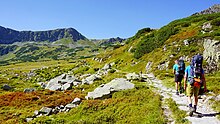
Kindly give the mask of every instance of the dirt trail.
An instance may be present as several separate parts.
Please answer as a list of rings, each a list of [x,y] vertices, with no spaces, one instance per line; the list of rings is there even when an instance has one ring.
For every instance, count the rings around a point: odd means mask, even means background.
[[[156,79],[154,75],[152,74],[143,74],[143,76],[147,78],[146,83],[147,81],[150,85],[154,86],[157,91],[164,97],[163,100],[167,98],[171,98],[179,105],[179,109],[186,111],[188,111],[188,107],[187,98],[186,96],[182,94],[178,96],[178,95],[174,94],[177,92],[174,89],[168,88],[163,85],[161,80]],[[202,98],[200,98],[198,103],[197,112],[202,113],[203,117],[199,118],[199,117],[192,116],[194,117],[187,116],[186,119],[187,119],[193,124],[220,124],[220,119],[219,121],[215,115],[217,114],[211,107],[208,102],[212,97],[213,96],[209,96],[203,95]],[[170,118],[167,119],[172,122],[169,123],[174,123],[172,119]],[[169,113],[170,112],[166,113],[169,114]]]

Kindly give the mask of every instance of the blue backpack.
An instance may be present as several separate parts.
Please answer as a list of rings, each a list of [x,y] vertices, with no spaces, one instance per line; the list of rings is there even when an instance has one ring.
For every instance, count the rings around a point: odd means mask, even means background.
[[[178,60],[178,66],[179,64],[178,72],[180,75],[184,75],[185,69],[185,65],[184,60],[180,59],[182,60]]]
[[[191,67],[190,71],[191,69],[190,74],[189,78],[188,76],[188,81],[191,85],[194,84],[195,80],[195,78],[200,79],[201,79],[203,68],[202,70],[202,66],[203,56],[199,55],[194,55],[196,56],[193,56],[190,66]]]

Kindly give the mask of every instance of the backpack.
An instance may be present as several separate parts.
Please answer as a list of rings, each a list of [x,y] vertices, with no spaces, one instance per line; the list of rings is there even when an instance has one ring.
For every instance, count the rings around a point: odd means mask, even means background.
[[[188,82],[192,85],[194,85],[195,82],[202,84],[201,80],[202,72],[203,71],[202,66],[203,56],[199,55],[194,55],[196,56],[193,56],[190,66],[191,67],[190,71],[190,75],[188,79]]]
[[[185,70],[185,66],[184,59],[183,61],[182,59],[178,61],[178,66],[179,64],[178,70],[180,75],[184,75]]]

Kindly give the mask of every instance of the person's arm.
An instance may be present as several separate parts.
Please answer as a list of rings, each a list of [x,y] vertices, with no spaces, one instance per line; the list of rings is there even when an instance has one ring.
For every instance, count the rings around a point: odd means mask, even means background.
[[[175,64],[173,67],[173,74],[175,74]]]
[[[186,90],[187,84],[187,73],[185,71],[184,80],[184,90]]]
[[[202,74],[202,81],[204,88],[204,92],[206,92],[207,91],[206,82],[204,74]]]
[[[188,68],[185,69],[184,80],[184,90],[186,90],[187,84],[188,71],[187,70]]]

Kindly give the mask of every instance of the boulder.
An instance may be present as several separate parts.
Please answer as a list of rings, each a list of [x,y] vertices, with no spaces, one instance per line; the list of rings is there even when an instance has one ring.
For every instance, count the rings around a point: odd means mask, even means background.
[[[3,90],[11,90],[13,88],[7,84],[4,84],[2,87]]]
[[[111,93],[116,92],[122,90],[130,89],[134,88],[134,84],[132,83],[131,83],[125,79],[123,78],[117,78],[115,79],[110,82],[106,84],[101,85],[94,90],[93,92],[89,92],[87,96],[86,95],[86,99],[100,99],[107,98],[111,96]]]
[[[36,110],[34,111],[34,115],[32,116],[37,117],[35,116],[39,115],[39,112],[40,111]]]
[[[111,68],[111,65],[109,64],[105,64],[105,66],[101,69],[103,70],[107,70]]]
[[[139,75],[135,73],[128,73],[126,76],[127,79],[130,80],[139,80],[140,79],[140,75]]]
[[[212,28],[212,26],[210,22],[206,23],[204,23],[202,27],[202,30],[205,32],[210,32]]]
[[[66,109],[71,109],[77,107],[77,105],[75,104],[70,103],[65,106]]]
[[[208,64],[206,68],[206,72],[209,73],[217,70],[220,68],[218,67],[220,60],[219,62],[220,58],[220,41],[208,39],[204,39],[204,43],[203,44],[204,48],[203,55],[204,59]]]
[[[153,62],[149,61],[151,62],[148,62],[145,68],[147,73],[148,72],[151,70],[151,65],[152,67]]]
[[[167,49],[166,45],[163,46],[163,51],[166,51]]]
[[[61,89],[63,91],[68,90],[72,88],[72,84],[71,83],[67,83],[63,85],[62,84]]]
[[[33,118],[26,118],[26,122],[29,122],[33,120]]]
[[[38,82],[37,84],[41,86],[42,88],[46,88],[47,84],[44,82]]]
[[[52,110],[52,108],[44,107],[42,107],[39,112],[39,114],[42,114],[47,116],[51,114]]]
[[[47,84],[45,88],[45,89],[54,90],[52,91],[61,90],[66,90],[70,88],[71,87],[72,87],[73,82],[77,79],[73,76],[65,74],[63,74],[55,78],[50,80]]]
[[[70,103],[79,105],[81,103],[81,99],[80,98],[76,98]]]
[[[51,83],[47,84],[47,85],[45,89],[48,89],[53,91],[60,90],[62,86],[61,84],[55,83]]]
[[[161,70],[167,70],[168,69],[169,61],[165,62],[166,61],[163,62],[158,65],[158,69]]]
[[[215,97],[215,101],[220,101],[220,95],[219,95]]]
[[[95,80],[100,79],[100,76],[99,76],[95,74],[94,74],[92,75],[91,75],[88,77],[82,80],[82,84],[92,84]]]
[[[188,39],[187,39],[183,41],[185,46],[188,46],[189,44],[189,43]]]
[[[34,88],[26,88],[25,90],[24,88],[24,93],[30,93],[36,91],[36,89]]]

